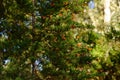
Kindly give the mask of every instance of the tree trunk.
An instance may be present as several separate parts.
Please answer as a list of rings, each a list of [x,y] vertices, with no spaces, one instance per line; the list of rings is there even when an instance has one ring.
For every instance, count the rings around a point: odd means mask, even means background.
[[[110,5],[110,0],[105,0],[104,3],[104,23],[106,24],[110,24],[111,18]]]
[[[104,33],[108,33],[110,30],[111,17],[110,2],[110,0],[104,0],[104,25],[105,23],[104,29]]]

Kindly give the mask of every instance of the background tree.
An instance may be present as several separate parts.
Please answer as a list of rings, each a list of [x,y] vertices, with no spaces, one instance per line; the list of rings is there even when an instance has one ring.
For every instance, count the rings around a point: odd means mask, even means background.
[[[113,23],[119,25],[119,21],[114,22],[114,16],[119,16],[118,12],[113,9],[117,5],[117,9],[119,9],[119,5],[114,1],[110,3],[111,13],[115,15],[110,17],[111,21],[108,26],[104,25],[104,9],[107,7],[102,7],[104,3],[104,0],[100,1],[93,0],[94,2],[94,7],[88,7],[89,0],[32,0],[11,0],[7,1],[3,1],[0,3],[4,7],[0,7],[0,8],[5,10],[1,13],[5,16],[1,16],[0,23],[0,66],[1,64],[0,71],[0,79],[9,80],[87,80],[91,79],[96,80],[112,80],[110,79],[118,80],[120,76],[119,75],[119,66],[120,56],[119,58],[120,53],[119,30],[114,27]],[[110,31],[106,31],[107,27],[109,27]]]

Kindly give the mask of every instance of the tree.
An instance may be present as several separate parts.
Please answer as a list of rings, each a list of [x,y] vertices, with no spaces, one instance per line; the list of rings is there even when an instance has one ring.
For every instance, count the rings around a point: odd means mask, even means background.
[[[89,0],[68,0],[29,0],[10,0],[8,1],[2,1],[0,4],[3,4],[5,11],[3,12],[4,16],[0,16],[1,17],[0,22],[1,27],[0,28],[0,32],[1,36],[0,41],[0,63],[1,67],[0,68],[1,74],[0,78],[6,80],[77,80],[96,79],[101,80],[108,79],[106,80],[115,79],[119,79],[119,59],[120,61],[119,52],[120,52],[119,47],[120,42],[119,41],[119,31],[116,31],[113,25],[114,24],[110,25],[111,21],[107,26],[111,28],[108,33],[105,29],[101,29],[102,27],[106,27],[106,25],[101,26],[105,21],[101,22],[104,18],[104,14],[95,14],[95,11],[103,12],[106,7],[102,9],[100,5],[104,3],[99,1],[94,0],[95,7],[89,9],[88,4]],[[9,60],[7,64],[4,61]],[[110,6],[111,8],[111,3]],[[111,20],[112,22],[112,17]]]

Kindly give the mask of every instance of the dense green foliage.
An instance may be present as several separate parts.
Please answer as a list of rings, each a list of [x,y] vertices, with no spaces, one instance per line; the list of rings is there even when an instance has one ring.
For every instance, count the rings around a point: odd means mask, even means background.
[[[84,14],[84,9],[87,9],[88,0],[33,0],[1,0],[0,4],[2,4],[0,7],[0,35],[1,33],[0,40],[0,80],[91,80],[118,80],[120,77],[120,40],[119,42],[120,36],[120,32],[115,30],[111,25],[111,30],[109,33],[105,33],[105,35],[95,32],[94,29],[95,27],[90,24],[84,24],[76,21],[75,15],[79,14],[79,18],[83,18],[87,15]],[[40,62],[39,65],[35,65],[35,61],[39,59]],[[5,60],[11,60],[5,65]]]

